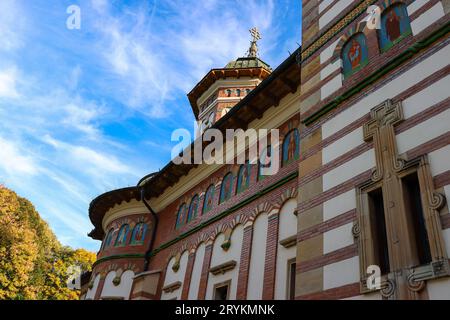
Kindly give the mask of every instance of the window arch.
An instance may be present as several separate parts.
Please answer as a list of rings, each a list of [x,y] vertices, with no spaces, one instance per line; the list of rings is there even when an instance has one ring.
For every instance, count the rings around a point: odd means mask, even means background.
[[[129,229],[130,229],[128,224],[123,224],[125,225],[122,225],[119,231],[115,242],[115,246],[125,246],[127,243],[127,239],[129,231]]]
[[[231,172],[224,176],[221,186],[220,196],[219,203],[221,203],[231,198],[232,192],[232,183],[233,177]]]
[[[198,195],[195,195],[192,199],[189,208],[187,221],[189,222],[197,217],[198,213],[199,202],[199,198]]]
[[[239,193],[245,190],[249,187],[250,183],[251,171],[251,164],[247,163],[240,166],[238,174],[237,188],[237,193]]]
[[[379,45],[382,52],[384,52],[388,50],[406,37],[412,33],[409,16],[407,10],[406,5],[402,3],[395,3],[384,10],[381,16],[381,28],[378,33]]]
[[[369,60],[368,57],[368,53],[367,38],[362,32],[358,32],[351,36],[348,40],[344,45],[342,50],[343,72],[345,78],[357,72],[367,65]]]
[[[204,214],[208,212],[212,209],[213,205],[214,193],[214,189],[215,191],[214,185],[211,185],[207,190],[205,194],[202,213]]]
[[[295,160],[299,159],[300,150],[299,141],[299,134],[298,129],[294,129],[291,131],[285,136],[283,144],[283,150],[282,157],[283,165],[286,165],[290,163]]]
[[[108,233],[106,237],[105,238],[104,242],[103,249],[105,249],[110,246],[112,241],[114,230],[115,229],[111,228]]]
[[[179,208],[178,210],[176,224],[176,228],[178,228],[185,224],[187,220],[187,208],[185,203],[183,203]]]
[[[143,244],[145,239],[147,228],[147,224],[146,224],[142,222],[137,224],[136,225],[133,229],[131,240],[131,244]]]

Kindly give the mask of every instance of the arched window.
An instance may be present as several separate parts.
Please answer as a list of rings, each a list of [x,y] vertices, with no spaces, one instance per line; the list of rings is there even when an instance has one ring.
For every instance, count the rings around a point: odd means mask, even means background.
[[[299,134],[298,129],[293,129],[295,130],[290,131],[286,136],[283,143],[283,150],[282,157],[283,165],[286,165],[290,163],[295,160],[299,159],[300,150],[299,141]]]
[[[232,182],[233,178],[232,173],[228,173],[223,179],[221,186],[220,196],[219,203],[221,203],[231,198],[232,192]]]
[[[130,229],[128,224],[124,224],[126,225],[122,225],[122,226],[120,229],[116,239],[115,246],[125,246],[127,243],[127,239],[129,231],[129,229]]]
[[[176,224],[176,228],[178,228],[185,224],[187,220],[187,208],[185,203],[183,203],[179,208],[178,210]]]
[[[268,145],[261,153],[259,158],[258,165],[258,180],[261,180],[268,175],[269,175],[268,172],[271,171],[270,169],[272,165],[272,161],[271,157],[272,153],[272,149],[271,145]]]
[[[134,228],[132,233],[131,244],[143,244],[145,239],[147,228],[147,224],[141,222],[141,223],[136,224],[136,225]]]
[[[410,21],[407,10],[406,5],[401,3],[397,3],[385,9],[381,16],[381,28],[379,31],[379,43],[381,51],[383,52],[388,50],[396,44],[412,33],[410,23]]]
[[[251,167],[249,163],[247,163],[242,165],[241,164],[238,175],[237,188],[237,193],[238,193],[245,190],[249,187],[250,181],[251,171]]]
[[[212,209],[213,205],[214,193],[214,185],[211,185],[207,190],[205,194],[204,202],[203,207],[203,214],[207,213],[208,212]]]
[[[231,97],[232,92],[229,88],[227,91],[226,89],[226,93],[227,97]]]
[[[188,222],[189,222],[197,217],[198,213],[199,199],[198,195],[195,195],[192,199],[189,207],[188,216]]]
[[[241,90],[239,89],[236,90],[236,94],[239,98],[241,95]]]
[[[104,241],[103,249],[104,247],[104,249],[108,248],[111,244],[113,236],[114,230],[115,229],[111,228],[108,233]]]
[[[367,41],[366,36],[360,32],[355,34],[344,44],[342,52],[343,70],[344,77],[347,77],[357,72],[367,65],[369,60],[368,57],[368,52]]]

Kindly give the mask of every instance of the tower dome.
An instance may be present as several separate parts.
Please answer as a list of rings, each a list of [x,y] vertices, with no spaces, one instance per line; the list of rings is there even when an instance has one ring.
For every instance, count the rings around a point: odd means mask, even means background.
[[[258,57],[258,50],[257,41],[262,39],[256,27],[250,30],[252,38],[248,52],[246,57],[241,57],[228,63],[224,68],[216,69],[212,69],[192,90],[188,95],[191,106],[197,121],[202,132],[206,129],[210,127],[230,110],[265,79],[269,76],[272,71],[271,67]]]

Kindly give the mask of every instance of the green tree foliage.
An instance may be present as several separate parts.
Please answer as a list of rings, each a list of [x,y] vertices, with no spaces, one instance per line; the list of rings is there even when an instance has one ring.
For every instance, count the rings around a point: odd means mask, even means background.
[[[71,266],[79,265],[82,271],[90,271],[92,265],[96,258],[94,253],[81,249],[74,250],[69,247],[62,246],[45,221],[43,221],[34,207],[28,200],[18,197],[16,193],[0,185],[0,299],[48,299],[57,300],[78,299],[79,291],[69,289],[66,284]]]

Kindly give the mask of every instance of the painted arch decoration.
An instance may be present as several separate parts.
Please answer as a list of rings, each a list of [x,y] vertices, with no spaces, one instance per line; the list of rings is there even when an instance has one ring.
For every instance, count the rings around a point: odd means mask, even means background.
[[[131,239],[131,244],[134,245],[140,245],[144,243],[147,230],[148,227],[146,223],[141,222],[137,224],[134,226]]]
[[[207,190],[205,194],[203,206],[203,214],[207,213],[208,212],[212,209],[213,205],[214,193],[215,188],[214,185],[211,185]]]
[[[282,160],[283,166],[288,164],[292,162],[293,161],[298,160],[300,155],[300,146],[299,139],[300,141],[299,132],[296,128],[292,130],[285,136],[283,143],[282,154]]]
[[[258,166],[258,180],[261,180],[265,178],[264,171],[269,171],[272,165],[271,161],[272,151],[272,147],[273,146],[269,145],[261,152],[259,159]]]
[[[342,60],[343,74],[345,78],[357,72],[363,68],[368,64],[369,60],[367,40],[366,36],[361,32],[354,35],[344,44],[342,52]]]
[[[111,246],[113,236],[114,232],[114,230],[115,229],[111,228],[108,233],[105,239],[104,246],[103,248],[105,249],[109,247],[110,246]]]
[[[240,166],[238,174],[237,189],[237,193],[239,193],[249,188],[250,183],[251,171],[251,167],[250,163],[247,163]]]
[[[225,202],[225,201],[230,199],[232,195],[232,190],[233,174],[230,172],[224,176],[221,186],[220,197],[219,203]]]
[[[124,246],[127,244],[127,240],[130,228],[128,224],[123,224],[125,225],[122,225],[119,231],[116,239],[115,246]]]
[[[187,221],[189,222],[196,218],[198,214],[199,202],[199,197],[200,196],[196,195],[192,198],[190,205],[189,206],[188,216]]]
[[[379,41],[380,49],[383,53],[388,50],[401,41],[406,37],[412,34],[410,19],[408,15],[407,9],[405,3],[397,2],[387,7],[382,13],[381,16],[381,28],[379,31]]]
[[[185,224],[187,220],[187,208],[185,203],[184,203],[180,205],[180,206],[177,213],[176,228],[178,228]]]

